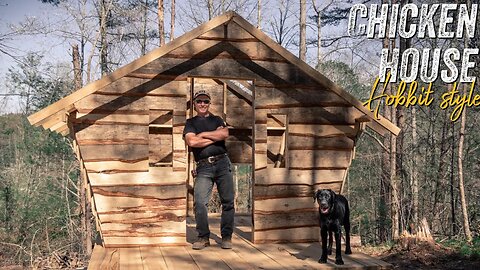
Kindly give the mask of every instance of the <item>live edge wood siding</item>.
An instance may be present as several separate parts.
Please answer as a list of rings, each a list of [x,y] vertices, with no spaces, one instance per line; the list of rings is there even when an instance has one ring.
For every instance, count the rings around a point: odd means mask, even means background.
[[[75,140],[77,156],[81,164],[83,178],[87,181],[97,223],[106,247],[186,244],[186,215],[192,201],[187,201],[187,190],[191,190],[193,184],[188,174],[191,164],[182,136],[185,121],[191,114],[191,96],[193,89],[204,88],[213,94],[212,112],[225,118],[231,130],[226,144],[233,162],[252,164],[254,173],[253,198],[253,242],[295,242],[318,241],[318,215],[312,196],[317,188],[329,188],[340,192],[353,156],[354,142],[364,126],[360,122],[371,121],[356,101],[322,76],[313,79],[312,72],[287,52],[281,54],[281,49],[236,14],[222,16],[175,40],[159,50],[141,58],[49,107],[28,119],[34,123],[64,134],[70,133]],[[231,84],[231,80],[252,82],[248,93]],[[387,130],[391,124],[383,118],[369,123],[381,130]],[[56,107],[66,104],[61,111]],[[70,114],[65,123],[65,113]]]

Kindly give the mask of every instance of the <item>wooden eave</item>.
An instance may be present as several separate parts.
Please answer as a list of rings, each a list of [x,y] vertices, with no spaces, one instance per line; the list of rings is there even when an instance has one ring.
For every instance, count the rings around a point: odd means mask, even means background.
[[[368,126],[378,133],[382,135],[388,132],[398,136],[400,129],[383,116],[376,118],[373,112],[369,111],[360,101],[316,70],[304,62],[274,41],[269,37],[233,11],[230,11],[203,24],[191,31],[177,38],[165,45],[152,51],[128,64],[120,68],[96,81],[91,83],[45,108],[29,116],[28,119],[31,124],[37,126],[41,125],[56,131],[60,131],[63,136],[69,133],[64,128],[67,124],[65,115],[72,111],[74,103],[83,98],[99,90],[137,70],[147,64],[167,54],[173,50],[185,44],[220,25],[233,21],[253,36],[297,67],[325,88],[335,93],[344,99],[360,112],[367,117],[359,117],[359,122],[366,122]]]

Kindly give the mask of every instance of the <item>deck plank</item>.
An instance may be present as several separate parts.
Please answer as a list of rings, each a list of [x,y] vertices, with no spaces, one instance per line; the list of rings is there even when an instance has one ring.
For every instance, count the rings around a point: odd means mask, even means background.
[[[120,268],[120,264],[119,259],[120,253],[118,249],[111,248],[107,248],[105,249],[106,251],[105,256],[102,263],[100,267],[100,269],[105,270],[117,270]]]
[[[310,266],[306,261],[302,260],[287,252],[285,248],[280,245],[276,244],[258,244],[254,246],[264,253],[269,257],[284,267],[288,269],[300,269],[311,270],[316,268]]]
[[[219,243],[213,239],[210,240],[212,246],[201,252],[207,252],[212,253],[216,261],[220,259],[229,267],[225,269],[242,270],[253,270],[256,268],[247,262],[238,255],[234,248],[229,250],[224,250],[218,247]],[[192,243],[196,238],[196,232],[194,227],[191,223],[190,226],[187,226],[187,235]],[[192,247],[187,246],[186,249],[188,250]],[[211,267],[210,267],[206,269],[211,269]]]
[[[143,263],[139,247],[135,247],[137,248],[121,248],[119,249],[120,253],[120,270],[143,270]]]
[[[146,270],[167,270],[168,268],[165,261],[162,253],[159,247],[140,247],[141,259],[142,257],[143,263],[143,269]]]
[[[356,252],[353,249],[353,253],[347,256],[353,260],[363,262],[364,264],[369,266],[369,269],[383,269],[381,270],[393,269],[392,265],[388,263],[370,256],[366,254],[358,252]]]
[[[160,247],[168,269],[173,270],[178,269],[182,269],[188,270],[192,269],[201,270],[197,265],[184,246],[178,247],[173,246],[171,247]]]
[[[294,244],[283,244],[284,247],[292,254],[298,258],[302,258],[311,266],[317,269],[365,269],[365,266],[354,261],[353,261],[343,254],[342,253],[342,258],[345,264],[343,265],[336,265],[334,257],[335,257],[334,253],[328,256],[327,263],[323,264],[318,263],[318,260],[321,255],[321,247],[319,243],[296,243]]]
[[[106,254],[106,249],[103,247],[99,245],[95,245],[89,261],[88,270],[95,270],[100,269],[101,266]]]
[[[200,270],[209,270],[213,269],[224,270],[230,270],[230,267],[224,262],[215,250],[219,248],[212,246],[206,249],[202,250],[194,250],[186,246],[187,251],[196,263]]]

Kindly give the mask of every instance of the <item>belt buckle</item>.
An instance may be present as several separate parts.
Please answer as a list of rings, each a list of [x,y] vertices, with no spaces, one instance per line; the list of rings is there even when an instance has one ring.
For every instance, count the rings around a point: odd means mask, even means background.
[[[212,163],[215,161],[215,156],[211,156],[207,158],[207,162],[211,164]]]

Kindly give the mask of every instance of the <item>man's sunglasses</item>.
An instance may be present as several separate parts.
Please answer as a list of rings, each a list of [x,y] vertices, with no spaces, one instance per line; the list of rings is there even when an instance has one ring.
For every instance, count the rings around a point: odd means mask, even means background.
[[[207,99],[205,100],[197,99],[196,98],[195,103],[200,104],[200,103],[209,104],[210,102],[211,101]]]

